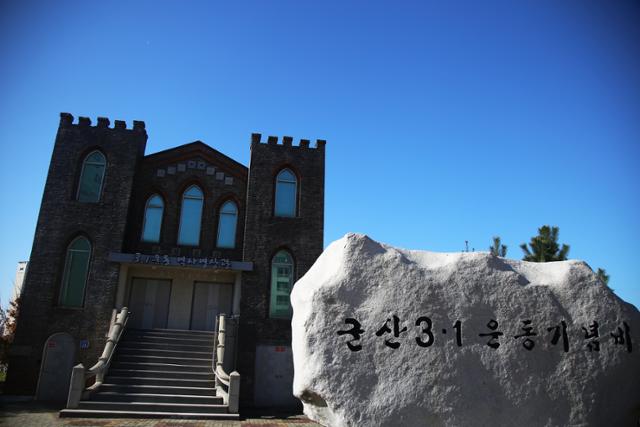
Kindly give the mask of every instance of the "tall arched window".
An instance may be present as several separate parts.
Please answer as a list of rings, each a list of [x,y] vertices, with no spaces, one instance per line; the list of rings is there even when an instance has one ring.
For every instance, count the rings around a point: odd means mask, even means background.
[[[67,249],[64,267],[61,290],[59,300],[59,304],[63,306],[76,307],[82,307],[91,251],[91,244],[85,237],[79,236],[71,242]]]
[[[296,217],[297,181],[295,174],[289,169],[284,169],[279,172],[276,178],[275,201],[275,216],[286,217]]]
[[[83,162],[77,195],[77,200],[81,202],[98,202],[100,199],[103,181],[106,165],[106,158],[101,152],[96,150],[88,154]]]
[[[185,191],[183,195],[179,229],[178,244],[181,245],[198,246],[199,242],[203,201],[203,192],[198,186],[192,185]]]
[[[281,318],[290,318],[292,314],[292,308],[290,302],[290,295],[293,284],[293,272],[294,268],[293,259],[289,252],[285,250],[279,250],[273,258],[271,264],[271,288],[270,311],[270,317]]]
[[[147,201],[145,209],[142,236],[142,241],[156,243],[160,241],[160,236],[162,221],[164,205],[162,198],[156,194],[150,197]]]
[[[220,210],[217,240],[217,247],[224,248],[235,248],[235,238],[237,221],[238,211],[236,204],[232,201],[227,201],[222,206]]]

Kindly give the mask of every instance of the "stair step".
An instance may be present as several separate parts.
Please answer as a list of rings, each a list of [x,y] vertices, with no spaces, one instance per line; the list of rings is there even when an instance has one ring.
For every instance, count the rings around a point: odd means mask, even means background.
[[[213,381],[207,378],[203,379],[168,378],[164,377],[160,378],[156,377],[146,377],[128,376],[122,377],[107,375],[104,381],[111,384],[119,384],[124,385],[128,384],[139,385],[149,385],[172,386],[206,387],[213,387]]]
[[[111,375],[118,377],[147,377],[152,378],[163,377],[169,379],[177,378],[180,379],[191,379],[214,380],[214,374],[210,369],[206,372],[197,372],[175,371],[153,370],[127,369],[119,369],[109,368],[107,379]]]
[[[209,413],[222,413],[227,412],[227,406],[215,404],[201,404],[179,403],[134,402],[117,402],[95,401],[80,401],[78,409],[90,409],[97,410],[101,409],[112,410],[154,411],[155,412]]]
[[[227,405],[223,405],[223,398],[216,395],[215,376],[212,370],[215,336],[214,332],[156,329],[149,330],[129,329],[124,333],[115,353],[104,383],[89,399],[81,401],[77,409],[63,409],[60,413],[60,417],[101,417],[114,418],[121,417],[144,418],[238,419],[238,414],[229,414]]]
[[[212,338],[215,336],[215,332],[209,331],[182,330],[177,329],[126,329],[124,334],[147,335],[154,335],[177,336],[199,336],[203,337]]]
[[[203,345],[197,344],[196,345],[190,344],[179,344],[168,342],[156,342],[140,340],[132,341],[123,341],[120,342],[118,347],[124,347],[130,349],[149,349],[147,350],[157,349],[179,351],[191,351],[212,353],[214,349],[213,343]]]
[[[128,402],[148,402],[171,403],[211,404],[223,404],[223,399],[219,396],[207,396],[187,394],[170,394],[148,393],[131,393],[111,392],[99,391],[91,396],[90,400],[95,401]]]
[[[114,362],[140,362],[163,363],[171,364],[211,366],[212,358],[198,358],[176,357],[163,356],[141,355],[122,354],[116,353],[114,360]]]
[[[99,390],[106,391],[128,393],[141,393],[164,394],[182,394],[206,396],[216,396],[216,389],[212,387],[198,387],[176,386],[146,385],[118,384],[113,384],[103,383]]]
[[[179,419],[216,419],[220,420],[231,419],[229,420],[239,419],[239,414],[221,413],[208,413],[168,412],[146,411],[140,411],[126,410],[122,411],[110,410],[69,409],[64,409],[60,411],[60,417],[75,417],[98,418],[171,418],[172,420]]]
[[[166,371],[184,371],[194,373],[207,373],[212,372],[212,368],[211,364],[203,365],[191,365],[150,362],[125,362],[115,361],[110,365],[114,369],[159,370],[160,371],[168,370]]]
[[[202,346],[213,346],[214,342],[214,338],[208,339],[190,337],[179,337],[142,335],[124,335],[120,341],[121,343],[136,342],[163,343]]]
[[[213,355],[213,350],[207,351],[190,351],[180,350],[162,349],[148,348],[140,347],[142,348],[126,347],[117,347],[117,355],[142,355],[159,356],[178,357],[211,359]]]

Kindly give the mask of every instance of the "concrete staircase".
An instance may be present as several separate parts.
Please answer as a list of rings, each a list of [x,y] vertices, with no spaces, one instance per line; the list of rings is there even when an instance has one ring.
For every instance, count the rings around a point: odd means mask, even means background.
[[[114,356],[102,386],[86,400],[81,400],[77,409],[63,409],[60,413],[60,417],[122,417],[224,419],[237,419],[239,414],[230,414],[221,397],[216,395],[212,365],[214,342],[214,333],[207,332],[157,329],[151,330],[133,330],[126,330],[116,349]]]

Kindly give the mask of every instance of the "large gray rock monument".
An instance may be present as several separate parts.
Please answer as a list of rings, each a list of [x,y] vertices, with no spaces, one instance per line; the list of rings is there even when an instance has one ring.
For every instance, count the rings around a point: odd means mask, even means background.
[[[499,258],[486,253],[439,253],[399,249],[377,242],[364,235],[349,234],[329,246],[305,276],[295,284],[292,294],[293,316],[294,394],[303,402],[305,414],[326,426],[636,426],[640,415],[640,312],[622,300],[600,281],[586,263],[575,260],[545,263],[534,263]]]

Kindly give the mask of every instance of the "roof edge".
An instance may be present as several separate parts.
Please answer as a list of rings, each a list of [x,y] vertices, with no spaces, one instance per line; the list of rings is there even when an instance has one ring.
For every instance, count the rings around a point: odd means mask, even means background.
[[[144,156],[143,161],[160,161],[167,157],[170,157],[173,152],[177,152],[179,150],[198,149],[203,150],[203,154],[217,157],[231,169],[235,169],[244,175],[248,175],[248,167],[240,163],[205,143],[199,140],[198,140],[184,144]]]

